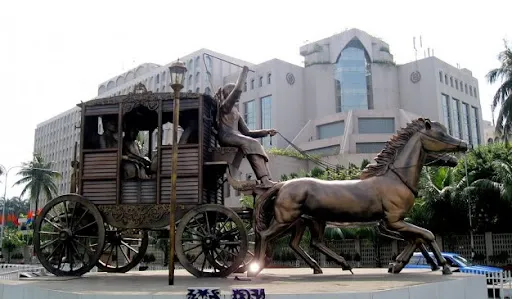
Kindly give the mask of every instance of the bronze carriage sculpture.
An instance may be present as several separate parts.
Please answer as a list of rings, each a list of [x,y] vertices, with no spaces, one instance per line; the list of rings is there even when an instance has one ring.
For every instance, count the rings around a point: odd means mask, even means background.
[[[173,120],[173,93],[152,93],[139,83],[131,94],[91,100],[81,104],[81,129],[79,161],[73,161],[72,189],[70,193],[57,197],[46,204],[36,219],[34,231],[34,249],[42,265],[50,272],[59,276],[81,276],[96,266],[105,272],[126,272],[139,264],[148,246],[148,230],[169,230],[169,209],[171,194],[171,159],[172,145],[163,144],[163,125]],[[237,148],[221,147],[217,143],[215,125],[217,102],[212,96],[193,93],[182,93],[180,101],[181,126],[184,130],[178,146],[176,230],[175,242],[177,259],[184,268],[197,277],[208,276],[224,277],[237,270],[243,269],[247,257],[249,238],[246,229],[252,218],[252,210],[240,208],[234,209],[224,206],[224,185],[228,180],[236,189],[253,188],[255,181],[236,181],[230,174],[240,163],[243,156]],[[147,153],[140,154],[134,145],[138,132],[145,132],[148,144]]]
[[[163,142],[163,124],[173,121],[173,93],[151,93],[140,83],[131,94],[99,99],[80,104],[82,116],[79,160],[72,163],[74,169],[71,193],[58,197],[47,203],[36,219],[34,231],[34,249],[42,265],[54,275],[83,275],[96,266],[105,272],[127,272],[141,261],[148,246],[148,230],[169,230],[169,208],[171,196],[171,177],[174,171],[171,166],[172,146]],[[252,226],[253,213],[251,209],[232,209],[224,206],[224,186],[227,182],[236,190],[257,196],[263,194],[256,207],[266,211],[256,214],[256,256],[259,264],[264,266],[264,257],[270,253],[270,249],[258,236],[268,230],[269,220],[259,220],[273,210],[262,206],[270,195],[284,184],[280,183],[265,193],[271,185],[259,186],[256,181],[239,181],[231,175],[236,173],[244,154],[239,148],[218,146],[218,126],[219,102],[208,95],[183,92],[180,102],[181,126],[184,130],[180,138],[177,171],[177,201],[175,237],[176,256],[181,265],[196,277],[224,277],[234,272],[244,272],[253,255],[249,250],[249,235],[247,230]],[[321,273],[320,268],[298,245],[306,226],[321,233],[326,224],[304,215],[298,218],[295,227],[290,221],[288,230],[280,229],[279,236],[288,231],[292,233],[291,247],[317,273]],[[381,233],[394,238],[408,239],[412,244],[399,257],[402,266],[417,245],[426,254],[426,246],[417,242],[417,236],[409,236],[381,225]],[[424,159],[432,164],[453,166],[453,162],[434,151],[424,155]],[[332,257],[345,269],[347,263],[322,246],[320,237],[317,244],[323,253]],[[140,131],[147,133],[147,150],[141,153],[137,138]],[[430,120],[418,120],[424,125],[431,126]],[[439,133],[446,129],[438,128]]]

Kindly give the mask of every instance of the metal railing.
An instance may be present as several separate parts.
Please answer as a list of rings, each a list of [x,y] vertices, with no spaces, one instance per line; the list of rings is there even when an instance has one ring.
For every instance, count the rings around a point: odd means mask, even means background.
[[[507,271],[491,272],[483,270],[465,269],[461,269],[461,273],[484,276],[486,277],[488,292],[488,298],[512,299],[512,271]]]
[[[0,264],[0,280],[19,280],[20,278],[20,273],[23,272],[27,272],[39,274],[39,275],[44,274],[44,268],[39,265],[34,265],[12,264]]]

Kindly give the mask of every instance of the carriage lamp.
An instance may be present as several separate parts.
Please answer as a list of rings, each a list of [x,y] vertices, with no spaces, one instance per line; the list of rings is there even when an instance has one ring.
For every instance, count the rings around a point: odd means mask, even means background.
[[[170,227],[169,234],[169,281],[169,285],[174,285],[175,243],[176,206],[177,198],[177,170],[176,172],[178,161],[178,135],[180,103],[180,90],[184,87],[183,84],[187,69],[184,63],[179,61],[179,59],[169,67],[170,74],[171,86],[174,92],[173,99],[174,103],[173,114],[173,124],[172,163],[171,170],[172,168],[171,186],[170,211],[169,223]]]
[[[184,78],[185,78],[185,74],[187,71],[185,64],[178,59],[177,61],[172,64],[169,68],[170,74],[171,86],[172,88],[175,92],[183,88]]]

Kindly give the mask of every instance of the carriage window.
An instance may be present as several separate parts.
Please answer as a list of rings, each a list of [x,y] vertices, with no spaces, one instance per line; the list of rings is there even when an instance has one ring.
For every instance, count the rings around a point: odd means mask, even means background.
[[[95,116],[86,116],[85,121],[83,125],[84,133],[84,149],[108,149],[117,147],[118,115],[116,114],[109,114],[111,115]]]

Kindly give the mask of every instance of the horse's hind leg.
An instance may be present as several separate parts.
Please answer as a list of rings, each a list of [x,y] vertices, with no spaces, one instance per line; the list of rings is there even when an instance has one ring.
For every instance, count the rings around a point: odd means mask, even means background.
[[[289,245],[314,271],[314,274],[321,274],[323,273],[318,263],[300,246],[300,242],[306,230],[306,225],[303,219],[297,221],[292,229],[291,238]]]
[[[267,242],[271,241],[287,230],[291,225],[294,225],[294,223],[278,223],[274,218],[271,222],[267,229],[260,232],[255,232],[257,236],[256,238],[255,251],[255,255],[252,264],[256,264],[256,268],[250,267],[247,273],[247,277],[255,277],[262,270],[265,263],[265,254],[267,247]]]
[[[343,270],[349,270],[353,275],[352,268],[344,258],[336,253],[330,249],[323,243],[323,239],[326,225],[324,222],[320,223],[320,222],[316,220],[309,219],[305,221],[307,221],[311,232],[311,246],[323,253],[325,255],[331,258],[335,261],[341,266]]]

